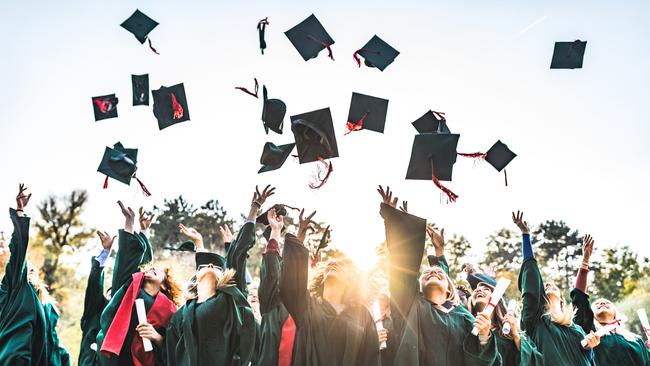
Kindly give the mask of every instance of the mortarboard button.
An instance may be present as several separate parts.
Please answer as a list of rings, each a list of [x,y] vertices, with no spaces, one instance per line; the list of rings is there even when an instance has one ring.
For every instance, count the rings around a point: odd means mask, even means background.
[[[584,55],[587,42],[583,41],[578,40],[571,42],[555,42],[554,51],[550,68],[553,69],[569,69],[582,68]]]
[[[263,86],[263,104],[262,119],[266,133],[268,134],[269,129],[279,134],[282,134],[283,125],[283,121],[286,113],[286,104],[282,101],[278,99],[268,99],[267,90],[265,86]]]
[[[149,77],[147,73],[143,75],[132,75],[132,80],[133,102],[133,106],[142,105],[149,105]]]
[[[260,164],[262,164],[262,168],[258,172],[258,174],[278,169],[282,166],[288,157],[295,146],[295,143],[277,146],[271,142],[267,142],[264,146],[261,158],[260,159]]]
[[[161,130],[178,123],[190,120],[189,111],[183,82],[170,87],[161,86],[160,89],[152,91],[153,99],[154,103],[153,108],[154,115],[158,121],[159,129]]]
[[[421,180],[432,180],[436,186],[446,194],[450,201],[454,202],[459,197],[439,182],[442,181],[452,181],[453,164],[456,162],[457,154],[456,150],[460,134],[448,134],[426,133],[416,135],[414,139],[412,150],[411,157],[407,171],[406,179]]]
[[[116,98],[115,94],[111,94],[102,96],[94,97],[92,99],[95,121],[118,117],[117,106],[118,102],[118,98]]]
[[[330,36],[314,14],[313,14],[297,25],[285,32],[286,35],[305,61],[317,57],[320,52],[324,49],[328,49],[328,57],[334,60],[331,47],[335,42]]]
[[[389,100],[353,92],[352,95],[346,128],[346,134],[363,129],[365,129],[383,133],[385,125],[388,105]]]
[[[393,62],[395,58],[399,55],[399,51],[396,50],[376,35],[374,35],[363,47],[355,52],[353,56],[359,67],[361,66],[359,56],[363,57],[365,65],[369,67],[375,67],[382,71]]]
[[[412,123],[415,129],[420,133],[451,133],[447,125],[445,116],[445,112],[438,112],[429,110],[429,111]]]
[[[148,40],[148,35],[159,23],[149,17],[137,9],[132,15],[121,24],[122,27],[133,34],[142,45],[147,40],[149,41],[149,47],[154,53],[159,54],[153,46],[150,39]]]

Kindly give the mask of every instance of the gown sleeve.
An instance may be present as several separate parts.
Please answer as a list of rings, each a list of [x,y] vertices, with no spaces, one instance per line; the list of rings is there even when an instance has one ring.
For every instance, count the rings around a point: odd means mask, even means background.
[[[151,244],[146,234],[140,231],[137,235],[138,239],[144,246],[144,250],[143,255],[141,261],[141,265],[144,265],[152,262],[153,260],[153,249]]]
[[[427,257],[429,265],[432,266],[437,266],[442,268],[445,273],[450,277],[449,266],[445,256],[443,254],[442,256],[428,255]]]
[[[146,243],[138,236],[120,229],[118,236],[118,249],[114,267],[111,292],[114,294],[129,280],[134,273],[138,272],[146,250]]]
[[[14,209],[10,209],[10,217],[14,228],[9,246],[10,252],[10,257],[6,265],[6,270],[2,282],[2,287],[6,292],[5,296],[11,293],[21,286],[27,284],[26,256],[29,239],[29,227],[30,219],[27,217],[19,217]]]
[[[88,320],[94,317],[99,317],[105,306],[106,302],[103,291],[104,283],[104,279],[103,268],[94,256],[91,260],[91,270],[88,277],[84,300],[84,308],[81,320],[81,327],[82,331],[85,331]]]
[[[586,279],[588,271],[581,268],[579,271],[576,283],[576,288],[573,289],[570,294],[572,303],[575,309],[574,322],[582,328],[587,335],[593,329],[595,332],[594,318],[594,314],[591,308],[589,297],[585,292],[586,286]]]
[[[236,270],[235,281],[237,288],[245,294],[247,294],[246,275],[246,267],[248,252],[253,246],[255,243],[255,224],[252,222],[246,222],[239,232],[237,237],[228,248],[226,259],[226,267]]]
[[[263,254],[261,268],[260,283],[258,289],[258,295],[260,306],[260,313],[263,315],[274,309],[280,301],[280,291],[279,284],[281,267],[280,258],[277,247],[278,245],[275,239],[271,239],[265,253]]]
[[[522,302],[521,321],[522,327],[528,334],[532,334],[536,324],[541,320],[544,310],[545,299],[545,294],[543,282],[539,268],[536,260],[531,257],[523,261],[518,281],[519,289],[522,294]]]
[[[281,300],[296,323],[299,324],[303,322],[308,312],[309,294],[307,289],[308,283],[308,277],[309,255],[308,249],[292,234],[285,235],[285,242],[283,250],[283,259],[279,284]]]

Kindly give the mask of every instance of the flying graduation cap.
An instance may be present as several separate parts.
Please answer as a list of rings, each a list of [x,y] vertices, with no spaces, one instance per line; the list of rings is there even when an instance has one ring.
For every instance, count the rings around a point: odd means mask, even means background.
[[[389,100],[353,92],[352,95],[346,128],[346,134],[363,129],[383,133],[386,119],[388,104]]]
[[[143,75],[132,75],[133,106],[144,105],[149,105],[149,77],[147,73]]]
[[[112,147],[106,147],[105,151],[97,171],[106,175],[106,177],[103,188],[108,188],[108,177],[112,178],[129,186],[132,178],[135,178],[139,184],[145,196],[150,196],[151,194],[144,184],[136,177],[138,149],[133,149],[125,148],[119,141]]]
[[[291,152],[295,147],[295,143],[293,143],[277,146],[271,142],[267,142],[264,146],[261,158],[260,159],[260,163],[262,166],[258,172],[258,174],[261,173],[279,169],[284,163],[289,156]]]
[[[517,155],[509,149],[507,145],[498,140],[486,153],[485,160],[491,165],[498,171],[500,172],[503,170],[504,174],[505,184],[507,187],[507,174],[505,168]]]
[[[555,42],[554,51],[550,68],[553,69],[569,69],[582,68],[584,55],[587,42],[585,41],[576,40],[572,42]]]
[[[411,124],[420,133],[451,133],[447,125],[445,116],[445,112],[438,112],[430,110]]]
[[[153,112],[158,122],[159,129],[161,130],[178,123],[190,120],[189,109],[188,110],[187,100],[183,83],[182,83],[169,87],[162,86],[157,90],[153,90],[152,93],[154,103],[153,106]]]
[[[327,159],[338,157],[338,149],[330,109],[326,108],[292,116],[291,115],[292,130],[295,140],[300,164],[318,161],[321,165],[314,177],[316,181],[309,184],[310,188],[315,189],[321,188],[327,181],[333,171],[333,165]]]
[[[159,23],[149,17],[140,11],[136,9],[136,11],[127,19],[121,24],[122,27],[134,35],[137,40],[142,44],[146,41],[148,41],[149,47],[154,53],[159,54],[156,49],[152,46],[152,42],[148,37],[148,35]]]
[[[364,64],[369,67],[374,67],[382,71],[393,62],[395,58],[399,55],[399,51],[396,50],[376,35],[374,35],[364,46],[353,53],[353,57],[359,67],[361,67],[361,63],[359,56],[364,57]]]
[[[454,202],[459,197],[457,195],[442,184],[441,181],[452,181],[453,166],[457,158],[457,152],[456,150],[460,134],[448,134],[427,133],[416,135],[414,139],[412,150],[411,157],[407,171],[406,179],[413,180],[432,180],[435,185],[448,197],[449,201]]]
[[[117,106],[118,102],[118,98],[113,94],[112,94],[102,96],[92,97],[93,109],[94,113],[95,121],[98,121],[110,118],[114,118],[118,117]]]
[[[267,87],[263,86],[263,102],[262,119],[266,133],[268,134],[269,129],[279,134],[282,134],[283,122],[287,108],[285,103],[279,99],[268,99]]]
[[[310,16],[297,25],[284,33],[297,50],[305,61],[316,58],[323,49],[328,49],[328,57],[333,60],[334,59],[331,47],[335,42],[327,32],[313,13]]]
[[[268,241],[271,233],[271,229],[269,225],[268,217],[268,213],[271,209],[275,209],[276,216],[283,216],[283,217],[287,215],[287,208],[294,210],[300,210],[297,208],[293,207],[283,204],[276,204],[261,214],[256,218],[256,223],[263,225],[265,228],[263,235]],[[283,227],[283,231],[286,231],[286,227]]]

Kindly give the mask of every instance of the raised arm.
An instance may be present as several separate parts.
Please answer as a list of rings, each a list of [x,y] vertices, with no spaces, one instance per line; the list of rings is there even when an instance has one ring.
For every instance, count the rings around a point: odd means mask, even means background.
[[[149,240],[149,229],[152,223],[155,216],[153,213],[146,212],[143,207],[140,207],[139,212],[139,216],[140,232],[138,233],[138,237],[145,246],[145,250],[141,261],[141,265],[147,264],[153,261],[153,249]]]
[[[583,255],[582,262],[577,274],[575,287],[571,292],[571,299],[576,311],[574,315],[574,322],[583,328],[585,333],[589,334],[591,330],[595,331],[594,320],[594,314],[591,308],[589,297],[587,293],[587,281],[589,270],[589,263],[592,252],[593,252],[594,240],[590,235],[586,235],[583,239],[582,251]]]
[[[439,266],[446,272],[448,276],[450,275],[448,263],[444,254],[444,248],[445,244],[444,235],[444,229],[439,230],[441,231],[436,231],[433,224],[429,224],[426,229],[427,233],[431,240],[434,248],[434,255],[427,255],[428,262],[430,266]]]
[[[5,275],[2,281],[2,287],[7,293],[11,293],[14,289],[27,284],[26,256],[29,239],[29,227],[30,219],[24,215],[23,210],[28,203],[31,196],[31,192],[28,196],[25,193],[27,189],[23,184],[19,184],[19,192],[16,198],[16,209],[9,210],[11,220],[14,228],[9,245],[10,253],[10,257],[6,265],[6,270]]]
[[[523,261],[518,281],[519,289],[522,293],[522,305],[521,320],[524,330],[531,334],[535,325],[541,318],[544,312],[545,294],[544,285],[539,268],[534,256],[530,238],[530,230],[527,222],[523,220],[523,212],[512,213],[513,222],[518,226],[522,233],[522,249]]]
[[[106,232],[97,231],[97,234],[101,241],[102,247],[102,251],[96,256],[91,259],[91,270],[88,277],[84,300],[84,308],[81,320],[81,328],[83,332],[87,331],[87,323],[95,316],[98,320],[107,302],[103,292],[104,282],[104,275],[103,271],[105,263],[109,256],[111,248],[114,242],[115,236],[112,237]]]
[[[271,209],[268,214],[268,219],[271,232],[269,240],[263,254],[261,268],[261,277],[260,284],[258,288],[258,294],[260,306],[260,311],[262,315],[267,313],[274,309],[281,301],[279,283],[281,267],[281,263],[279,242],[284,218],[283,216],[277,216],[275,210]]]
[[[118,237],[118,249],[115,262],[112,281],[112,286],[111,290],[113,294],[119,290],[131,277],[134,273],[138,272],[146,250],[146,243],[138,236],[134,234],[133,228],[135,217],[134,211],[129,207],[125,207],[121,201],[117,201],[125,218],[125,226],[123,230],[119,230]]]

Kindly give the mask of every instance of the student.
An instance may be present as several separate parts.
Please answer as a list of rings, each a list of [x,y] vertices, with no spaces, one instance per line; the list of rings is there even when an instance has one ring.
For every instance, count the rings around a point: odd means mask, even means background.
[[[100,317],[102,312],[109,300],[104,294],[104,275],[103,270],[110,253],[115,237],[111,237],[107,232],[102,232],[98,230],[97,234],[100,239],[103,248],[100,254],[91,258],[91,270],[88,277],[84,300],[84,310],[82,315],[80,324],[82,332],[78,363],[79,366],[98,365],[96,337],[100,329]]]
[[[49,355],[46,350],[47,338],[47,325],[44,309],[41,303],[36,289],[29,283],[26,257],[29,238],[29,227],[30,219],[24,215],[24,209],[32,195],[25,195],[27,188],[21,183],[16,200],[16,209],[9,209],[10,216],[14,229],[9,245],[10,255],[0,290],[0,346],[0,365],[35,365],[42,366],[49,365]]]
[[[597,299],[591,307],[587,289],[587,281],[589,270],[589,261],[593,250],[594,240],[589,234],[583,240],[583,259],[577,275],[575,287],[571,293],[572,301],[577,310],[574,320],[586,332],[595,331],[610,324],[616,325],[616,329],[600,337],[600,343],[594,350],[596,365],[616,365],[645,366],[650,365],[650,354],[642,338],[632,333],[622,324],[624,320],[619,317],[616,308],[613,303],[606,299]]]
[[[267,186],[262,193],[256,188],[247,221],[241,229],[237,237],[230,245],[225,259],[218,254],[205,252],[201,234],[193,229],[180,225],[181,232],[194,241],[197,250],[196,257],[196,272],[189,282],[186,293],[186,303],[173,317],[168,330],[166,342],[167,365],[207,366],[216,365],[247,365],[253,360],[256,343],[256,325],[253,312],[246,299],[246,289],[245,270],[248,250],[255,244],[255,220],[257,213],[268,197],[274,194],[274,188]]]
[[[393,199],[389,187],[385,190],[380,186],[378,190],[384,200],[379,209],[384,220],[390,261],[390,274],[389,285],[391,294],[393,327],[389,340],[395,348],[393,364],[401,366],[432,365],[452,366],[477,365],[495,365],[498,358],[496,343],[490,331],[490,320],[481,313],[476,319],[460,304],[454,283],[443,268],[436,266],[425,268],[418,282],[418,274],[424,253],[426,221],[422,219],[396,209],[397,198]],[[479,331],[478,337],[471,334],[471,330],[475,325]]]
[[[101,315],[100,322],[101,328],[96,338],[100,365],[134,365],[153,366],[163,362],[163,347],[165,334],[168,323],[175,311],[181,292],[180,287],[173,277],[169,268],[150,267],[141,271],[140,266],[146,264],[152,260],[151,246],[146,236],[146,232],[151,224],[153,217],[140,210],[140,233],[134,233],[135,212],[129,207],[125,208],[121,201],[117,201],[125,218],[125,228],[118,233],[118,248],[112,282],[112,296]],[[139,324],[135,303],[135,299],[143,299],[147,316],[147,324]],[[145,352],[141,337],[149,339],[154,347],[153,351]]]
[[[522,293],[522,306],[521,321],[522,327],[531,338],[543,355],[546,365],[565,365],[586,366],[591,365],[591,350],[599,344],[600,338],[593,333],[585,334],[582,328],[573,322],[573,306],[567,304],[559,289],[556,285],[549,283],[544,284],[532,248],[528,223],[524,221],[522,212],[513,213],[512,219],[522,232],[522,243],[523,261],[519,278],[519,288]],[[583,348],[581,342],[585,337],[588,341],[587,346]]]
[[[310,251],[303,243],[314,213],[304,219],[301,211],[298,235],[286,234],[284,243],[282,269],[280,280],[280,294],[282,302],[295,322],[296,328],[295,351],[293,357],[293,365],[328,366],[362,366],[379,364],[379,344],[375,323],[370,313],[363,304],[360,284],[361,278],[359,271],[351,261],[346,259],[332,259],[318,264],[311,281],[308,285],[308,272],[310,257]]]

